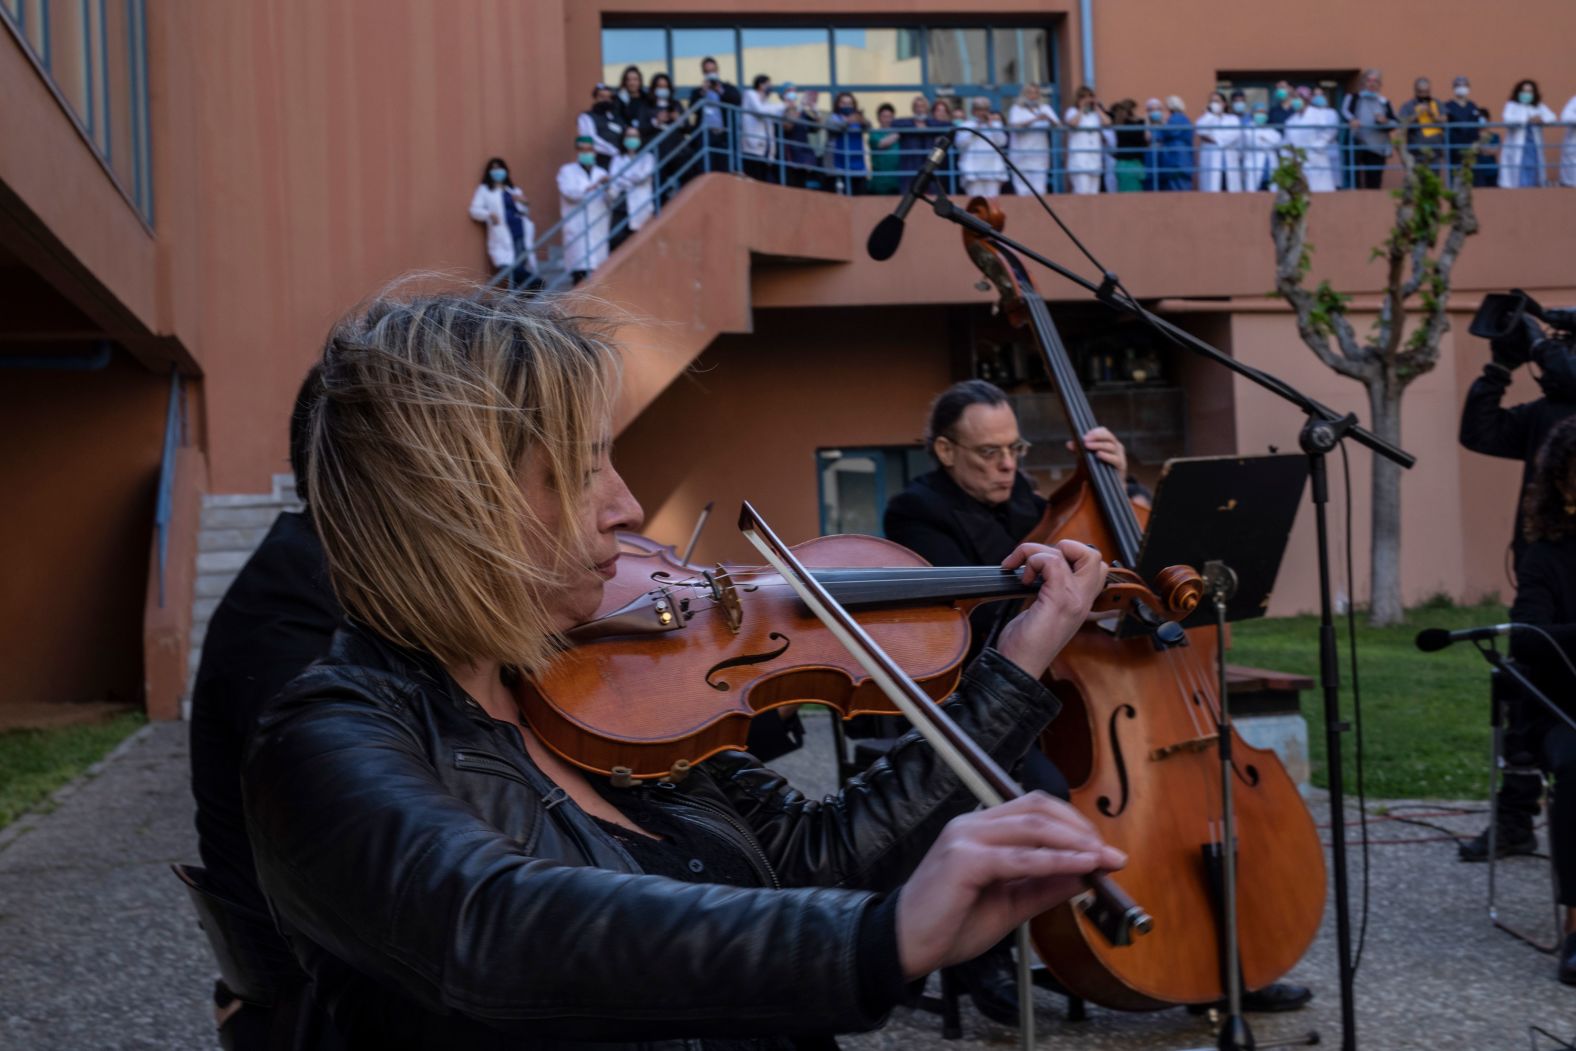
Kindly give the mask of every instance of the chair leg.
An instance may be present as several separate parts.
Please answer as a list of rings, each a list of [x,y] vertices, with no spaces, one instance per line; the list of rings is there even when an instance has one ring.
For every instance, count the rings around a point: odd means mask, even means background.
[[[956,1040],[961,1038],[962,1032],[960,1013],[960,997],[963,992],[961,982],[952,975],[948,969],[941,972],[942,992],[941,1000],[942,1032],[943,1039]]]

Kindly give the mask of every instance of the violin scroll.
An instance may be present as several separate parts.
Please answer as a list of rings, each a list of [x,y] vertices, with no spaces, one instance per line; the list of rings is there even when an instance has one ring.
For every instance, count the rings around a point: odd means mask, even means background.
[[[1095,600],[1093,611],[1099,613],[1117,611],[1135,615],[1134,604],[1141,604],[1154,612],[1180,619],[1193,612],[1201,601],[1204,589],[1202,577],[1192,567],[1181,565],[1168,567],[1160,572],[1152,586],[1141,578],[1136,571],[1116,565],[1109,569],[1104,587]]]

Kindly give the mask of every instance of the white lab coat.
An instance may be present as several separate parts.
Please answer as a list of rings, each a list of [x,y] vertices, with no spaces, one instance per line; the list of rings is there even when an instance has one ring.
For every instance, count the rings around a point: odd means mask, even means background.
[[[972,119],[959,121],[956,142],[959,176],[965,196],[999,196],[1008,171],[1004,162],[991,144],[1005,148],[1008,142],[1008,134],[999,117],[994,114],[986,125]]]
[[[1560,121],[1565,124],[1558,181],[1561,186],[1576,187],[1576,127],[1569,126],[1576,123],[1576,95],[1567,102],[1560,115]]]
[[[1290,115],[1284,126],[1284,138],[1287,146],[1300,148],[1304,151],[1303,164],[1310,192],[1331,192],[1336,189],[1335,172],[1332,166],[1332,149],[1339,135],[1338,116],[1328,107],[1310,107]]]
[[[592,271],[606,260],[608,253],[610,198],[614,192],[607,171],[595,166],[588,170],[576,161],[561,166],[556,177],[560,196],[561,233],[565,269],[572,271]]]
[[[1538,152],[1536,159],[1536,186],[1546,185],[1546,159],[1542,153],[1544,130],[1528,123],[1534,117],[1541,117],[1546,125],[1556,121],[1555,113],[1545,104],[1525,105],[1513,99],[1505,103],[1500,121],[1509,127],[1502,129],[1504,138],[1499,160],[1498,185],[1502,188],[1516,188],[1521,186],[1521,167],[1524,162],[1524,151],[1529,148]]]
[[[1098,193],[1104,165],[1105,143],[1100,115],[1097,110],[1082,112],[1075,107],[1069,107],[1064,117],[1065,124],[1072,130],[1068,137],[1067,166],[1074,193],[1085,194]]]
[[[1237,192],[1241,190],[1241,154],[1240,149],[1243,127],[1237,115],[1228,111],[1217,114],[1206,110],[1194,124],[1201,141],[1198,164],[1200,169],[1199,190],[1206,192]]]
[[[1242,134],[1242,175],[1244,191],[1251,192],[1260,190],[1279,162],[1283,138],[1281,131],[1272,125],[1245,125]]]
[[[1050,129],[1061,124],[1050,105],[1042,100],[1031,108],[1018,101],[1010,107],[1007,122],[1010,127],[1010,143],[1009,154],[1013,162],[1027,177],[1027,183],[1016,174],[1011,176],[1014,192],[1019,195],[1041,194],[1045,193],[1050,165]]]
[[[636,155],[623,154],[614,160],[611,167],[612,193],[624,197],[629,218],[628,225],[630,230],[638,231],[654,213],[655,179],[656,167],[654,155],[649,151]]]
[[[486,224],[486,246],[489,260],[494,267],[514,266],[516,259],[516,251],[512,235],[505,216],[502,189],[482,183],[476,189],[469,208],[470,218]],[[522,192],[517,187],[511,189],[523,221],[525,242],[528,250],[526,265],[532,271],[536,270],[535,227],[529,217]]]
[[[775,154],[775,143],[779,121],[768,118],[780,118],[787,106],[780,98],[769,97],[762,99],[757,90],[751,89],[742,93],[742,114],[740,120],[740,148],[744,154],[759,158],[772,158]]]

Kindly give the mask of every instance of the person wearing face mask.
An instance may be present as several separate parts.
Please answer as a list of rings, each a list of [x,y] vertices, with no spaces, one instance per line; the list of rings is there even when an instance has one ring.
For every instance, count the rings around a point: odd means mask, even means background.
[[[535,290],[543,285],[535,273],[535,228],[529,217],[529,207],[525,195],[512,181],[508,166],[502,158],[494,157],[484,167],[482,180],[473,194],[468,214],[473,220],[485,224],[487,257],[494,270],[512,267],[508,283],[511,288]]]
[[[1263,101],[1253,104],[1250,116],[1251,123],[1244,128],[1242,139],[1242,181],[1244,190],[1250,192],[1264,189],[1271,174],[1279,161],[1279,152],[1283,143],[1282,131],[1269,123],[1267,106]]]
[[[773,97],[770,75],[760,74],[753,79],[752,89],[743,95],[743,111],[740,122],[740,145],[745,175],[764,181],[777,181],[777,172],[772,162],[776,154],[776,141],[780,120],[787,103],[781,98]]]
[[[1015,166],[1023,172],[1026,179],[1011,175],[1014,194],[1023,196],[1045,193],[1050,165],[1050,147],[1051,129],[1060,125],[1053,108],[1046,102],[1039,85],[1031,83],[1025,85],[1021,94],[1008,111],[1006,123],[1011,130],[1009,154]]]
[[[1546,184],[1543,126],[1556,120],[1555,113],[1541,101],[1541,94],[1536,81],[1528,79],[1517,82],[1502,110],[1501,121],[1506,126],[1500,160],[1499,183],[1500,188],[1520,188],[1541,187]]]
[[[1444,130],[1441,126],[1445,119],[1443,109],[1432,96],[1430,79],[1420,76],[1414,83],[1414,97],[1402,105],[1399,112],[1400,121],[1407,126],[1407,148],[1417,162],[1433,168],[1440,161],[1445,140]]]
[[[864,137],[871,123],[859,108],[855,96],[849,92],[840,92],[836,97],[832,113],[826,116],[825,122],[829,132],[830,160],[836,179],[846,187],[846,192],[857,195],[865,192],[865,175],[868,170],[864,149]]]
[[[1102,131],[1110,122],[1110,118],[1099,104],[1093,89],[1085,85],[1077,90],[1073,106],[1066,111],[1064,122],[1071,130],[1068,137],[1067,164],[1073,194],[1094,194],[1099,192],[1104,165],[1105,142]]]
[[[716,104],[742,107],[742,96],[737,86],[721,78],[717,59],[707,55],[701,62],[702,83],[690,93],[689,104],[692,124],[699,123],[705,130],[705,142],[706,156],[698,171],[730,171],[731,153],[729,147],[729,131],[732,126],[732,115]]]
[[[612,188],[608,172],[598,165],[593,140],[588,136],[580,136],[575,141],[576,159],[560,167],[556,179],[560,197],[561,235],[565,267],[576,284],[607,259]]]
[[[1560,122],[1565,126],[1558,180],[1560,186],[1576,187],[1576,94],[1566,103],[1560,115]]]
[[[788,102],[784,112],[784,147],[789,185],[814,190],[826,190],[831,188],[825,165],[826,144],[828,137],[823,114],[818,107],[819,95],[815,89],[805,89]]]
[[[1224,95],[1217,91],[1210,94],[1205,113],[1198,118],[1196,125],[1201,145],[1199,153],[1199,190],[1206,192],[1238,192],[1241,188],[1240,155],[1242,128],[1240,120],[1229,112]]]
[[[591,108],[577,116],[577,136],[592,138],[597,165],[605,169],[610,168],[612,159],[619,154],[624,125],[616,110],[613,88],[599,82],[593,87]]]
[[[1272,126],[1280,128],[1288,121],[1295,111],[1291,104],[1294,94],[1291,83],[1286,80],[1280,80],[1276,84],[1271,94],[1271,104],[1267,112],[1267,121]]]
[[[959,152],[958,164],[963,195],[968,199],[975,196],[992,197],[999,196],[1008,174],[1005,164],[992,145],[1005,148],[1009,139],[1001,115],[992,111],[990,100],[982,96],[971,100],[969,118],[960,122],[956,145]]]
[[[656,138],[683,118],[683,104],[674,96],[671,79],[665,72],[653,75],[648,91],[651,109],[650,125],[651,137]],[[660,138],[657,148],[658,183],[670,172],[684,169],[692,149],[681,130]],[[686,182],[692,172],[687,169],[682,177]],[[677,190],[668,190],[669,195]]]
[[[1480,161],[1484,146],[1482,128],[1490,119],[1490,112],[1472,100],[1470,81],[1465,75],[1454,77],[1451,99],[1445,103],[1444,112],[1448,126],[1446,130],[1447,162],[1453,186],[1460,177],[1460,168],[1465,162],[1465,154],[1475,145],[1479,145]],[[1474,165],[1471,177],[1474,186],[1489,185],[1481,162]]]
[[[1348,95],[1343,102],[1341,115],[1353,131],[1352,161],[1354,170],[1353,183],[1357,189],[1379,189],[1382,183],[1383,172],[1391,150],[1391,134],[1396,122],[1396,115],[1388,99],[1381,94],[1382,76],[1378,69],[1370,69],[1363,74],[1361,91],[1354,95]]]
[[[1323,89],[1304,87],[1298,89],[1299,96],[1293,100],[1301,103],[1305,93],[1309,104],[1304,108],[1299,108],[1285,124],[1283,131],[1286,146],[1302,150],[1303,168],[1310,192],[1330,192],[1336,189],[1333,153],[1339,133],[1338,120],[1330,108]]]
[[[656,161],[652,151],[641,152],[642,143],[639,135],[631,130],[626,132],[623,142],[623,152],[614,161],[610,171],[610,192],[620,199],[627,217],[624,228],[615,235],[611,248],[616,249],[624,240],[642,227],[654,213]]]

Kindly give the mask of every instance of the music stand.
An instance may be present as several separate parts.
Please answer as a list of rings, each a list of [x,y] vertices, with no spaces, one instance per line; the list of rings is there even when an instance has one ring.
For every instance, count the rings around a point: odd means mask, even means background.
[[[1244,457],[1233,455],[1169,460],[1163,467],[1139,555],[1138,574],[1148,581],[1168,566],[1187,565],[1201,571],[1210,560],[1224,560],[1236,574],[1238,587],[1227,603],[1226,620],[1232,622],[1264,617],[1309,472],[1306,456],[1299,453]],[[1217,620],[1210,602],[1201,602],[1195,612],[1180,622],[1184,628],[1204,626]],[[1147,627],[1126,617],[1117,632],[1122,637],[1149,633]]]

